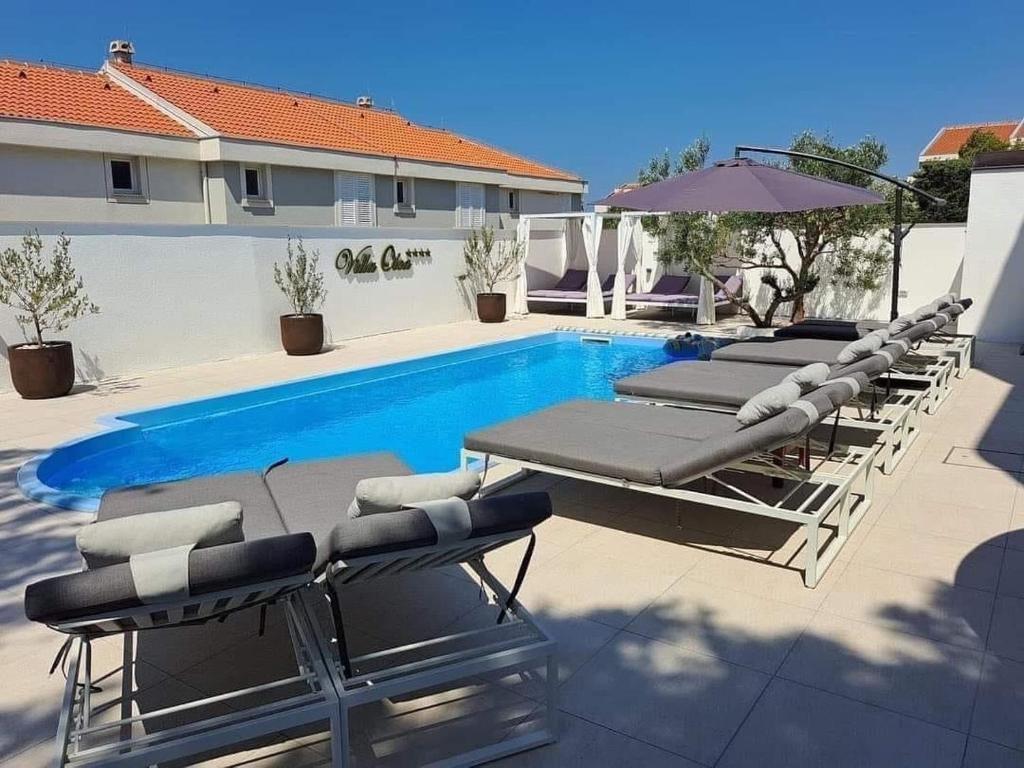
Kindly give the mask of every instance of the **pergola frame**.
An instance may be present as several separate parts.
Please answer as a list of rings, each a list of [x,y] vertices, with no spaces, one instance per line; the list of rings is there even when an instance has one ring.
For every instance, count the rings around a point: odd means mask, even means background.
[[[623,240],[626,236],[622,234],[623,223],[627,222],[633,228],[642,216],[668,216],[669,212],[629,211],[615,212],[574,211],[568,212],[533,214],[520,214],[516,238],[525,242],[517,281],[515,304],[516,314],[524,315],[529,314],[526,278],[526,265],[528,260],[530,224],[532,220],[591,220],[590,234],[593,239],[590,246],[593,258],[588,257],[587,302],[587,318],[604,318],[604,298],[600,288],[600,279],[597,269],[597,259],[604,219],[619,220],[620,233],[617,251],[617,268],[611,315],[613,319],[626,319],[626,300],[624,267],[627,248],[623,248]],[[712,303],[709,324],[714,322],[714,308]],[[702,283],[701,292],[709,288]],[[633,237],[631,231],[627,237]]]

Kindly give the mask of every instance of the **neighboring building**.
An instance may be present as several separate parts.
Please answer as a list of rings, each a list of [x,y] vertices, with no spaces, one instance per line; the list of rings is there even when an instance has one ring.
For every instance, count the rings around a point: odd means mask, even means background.
[[[941,128],[920,154],[919,162],[954,159],[959,156],[959,151],[976,130],[982,130],[991,133],[1004,141],[1011,143],[1024,142],[1024,120],[948,126]]]
[[[126,223],[339,226],[401,226],[443,228],[514,227],[518,214],[580,210],[587,184],[579,177],[443,130],[420,126],[392,111],[375,108],[369,98],[361,97],[355,105],[313,96],[134,64],[132,44],[117,40],[110,45],[111,57],[98,72],[0,60],[0,221],[73,221]]]

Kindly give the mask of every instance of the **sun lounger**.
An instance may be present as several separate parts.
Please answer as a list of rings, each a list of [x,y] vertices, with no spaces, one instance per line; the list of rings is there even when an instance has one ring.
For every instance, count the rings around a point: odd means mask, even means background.
[[[766,388],[779,384],[788,376],[799,370],[800,366],[773,365],[723,360],[675,362],[618,380],[613,387],[619,400],[735,413],[751,397]],[[894,390],[882,380],[894,362],[905,353],[905,346],[888,343],[877,353],[848,364],[832,363],[828,377],[834,379],[861,373],[873,383],[849,403],[839,422],[841,427],[869,433],[871,440],[877,439],[881,448],[879,466],[886,475],[892,472],[919,434],[921,412],[924,394],[918,391]]]
[[[699,301],[701,279],[699,275],[663,275],[652,288],[650,292],[633,294],[627,297],[627,304],[634,308],[695,308]],[[717,277],[733,292],[738,291],[742,285],[742,275],[722,275]],[[716,308],[730,304],[724,291],[717,290],[714,297]]]
[[[921,353],[912,347],[919,344],[948,322],[948,316],[942,315],[937,318],[929,318],[915,323],[891,337],[891,342],[908,344],[912,349],[900,358],[890,373],[890,379],[904,386],[924,387],[928,393],[925,402],[926,411],[931,414],[935,413],[951,391],[951,378],[956,366],[954,358]],[[711,356],[713,360],[760,363],[770,365],[803,366],[818,362],[833,364],[837,356],[849,342],[829,339],[805,338],[776,338],[770,337],[745,340],[724,346],[714,351]]]
[[[839,455],[825,449],[816,464],[811,464],[812,433],[824,428],[824,421],[868,382],[860,375],[842,381],[830,382],[810,392],[789,407],[750,426],[742,426],[733,413],[652,407],[643,404],[584,400],[572,401],[471,433],[464,438],[463,463],[508,463],[521,473],[542,472],[669,497],[682,502],[691,502],[781,519],[802,526],[807,539],[804,579],[811,588],[835,557],[871,501],[872,467],[878,447],[850,448]],[[736,484],[751,472],[791,481],[794,486],[778,498]],[[820,553],[819,528],[834,512],[838,528],[834,537]],[[861,503],[852,506],[854,483],[862,484]],[[787,448],[799,446],[800,461],[790,461]]]
[[[580,270],[569,270],[553,289],[537,289],[528,291],[528,300],[547,303],[586,304],[587,300],[587,292],[585,287],[587,272]],[[615,275],[611,274],[602,279],[601,287],[603,300],[607,302],[612,301]],[[627,294],[633,291],[635,284],[635,275],[629,273],[626,277],[626,290]],[[559,286],[568,285],[576,285],[578,281],[582,287],[578,288],[565,288]],[[579,281],[579,275],[582,275],[582,281]]]
[[[362,478],[410,474],[408,468],[392,454],[371,454],[343,459],[276,465],[263,474],[246,472],[110,491],[103,496],[98,521],[230,501],[241,504],[243,541],[193,549],[188,556],[187,596],[154,604],[142,598],[133,561],[43,580],[27,587],[25,603],[27,616],[70,636],[62,652],[70,661],[57,741],[59,764],[147,765],[182,758],[318,722],[329,722],[333,765],[349,766],[348,712],[353,706],[419,692],[475,675],[503,673],[526,664],[547,665],[551,696],[557,681],[553,645],[515,598],[529,562],[534,527],[551,514],[547,494],[517,494],[466,502],[455,533],[436,522],[437,512],[424,503],[397,511],[349,518],[345,508]],[[97,724],[92,707],[92,642],[105,635],[122,634],[129,649],[139,631],[205,622],[272,602],[282,602],[298,670],[289,677],[174,706],[175,716],[214,704],[229,704],[235,712],[140,734],[137,729],[168,714],[167,709]],[[339,596],[349,586],[389,575],[466,563],[496,595],[494,606],[500,627],[420,642],[418,660],[410,662],[408,646],[374,653],[372,660],[350,657]],[[474,750],[465,762],[497,758],[554,740],[554,703],[550,700],[545,727]],[[507,589],[483,565],[486,553],[522,538],[531,540],[514,587]],[[136,658],[127,652],[122,699],[131,702]],[[329,600],[329,634],[320,618],[325,597]],[[242,707],[255,694],[265,703]]]
[[[890,323],[870,320],[851,320],[820,318],[808,318],[797,323],[777,330],[774,334],[776,338],[813,338],[851,341],[864,336],[875,330],[888,327]],[[929,336],[925,344],[934,346],[936,351],[955,356],[958,376],[962,378],[970,368],[973,361],[974,338],[970,335],[956,333],[948,329],[949,323]],[[939,311],[950,317],[952,322],[972,305],[970,297],[951,302],[949,296],[936,298],[932,304]],[[912,318],[915,312],[922,312],[926,307],[922,307],[907,315]]]

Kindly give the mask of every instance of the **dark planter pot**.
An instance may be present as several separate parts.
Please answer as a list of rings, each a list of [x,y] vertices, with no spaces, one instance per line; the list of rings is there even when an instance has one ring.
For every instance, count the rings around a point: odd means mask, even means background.
[[[280,315],[280,325],[282,346],[288,355],[309,355],[316,354],[322,351],[324,339],[323,319],[321,314],[311,314],[300,315]]]
[[[70,392],[75,382],[75,372],[72,343],[65,341],[48,342],[41,347],[29,344],[19,344],[8,347],[11,378],[16,391],[25,399],[44,399],[64,396]]]
[[[479,293],[476,297],[478,319],[482,322],[487,323],[493,323],[504,322],[506,315],[506,294],[502,293]]]

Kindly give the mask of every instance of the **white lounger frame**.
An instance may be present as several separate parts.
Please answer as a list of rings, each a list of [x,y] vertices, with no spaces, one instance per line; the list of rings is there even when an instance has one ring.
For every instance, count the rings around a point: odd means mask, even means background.
[[[849,446],[832,471],[794,467],[780,466],[778,454],[762,454],[704,474],[704,479],[735,494],[739,498],[728,498],[711,493],[684,488],[647,484],[491,453],[462,449],[462,466],[467,469],[472,462],[483,461],[485,469],[491,461],[513,466],[516,473],[487,488],[492,492],[526,475],[538,472],[603,484],[705,505],[724,508],[782,520],[802,525],[806,539],[804,578],[805,586],[813,588],[835,558],[870,506],[874,484],[873,466],[879,451],[878,445],[866,448]],[[775,502],[762,500],[730,483],[723,473],[730,470],[745,471],[797,481],[797,487]],[[834,511],[838,513],[836,537],[819,553],[819,527]],[[804,500],[793,507],[787,507],[798,489],[810,483],[817,486]],[[863,500],[853,509],[850,496],[856,483],[861,484]],[[702,477],[688,479],[688,485]]]
[[[554,742],[557,738],[557,689],[558,683],[557,644],[484,564],[484,555],[493,550],[533,535],[530,529],[480,538],[334,562],[319,586],[332,609],[336,638],[325,638],[323,631],[315,634],[338,697],[343,748],[337,766],[351,766],[348,742],[349,714],[351,708],[392,697],[416,693],[470,678],[501,673],[512,674],[543,665],[546,671],[545,702],[546,711],[543,727],[432,764],[447,767],[476,765]],[[504,621],[489,627],[456,633],[349,659],[337,592],[345,586],[395,574],[438,568],[458,564],[467,565],[491,591]],[[302,597],[311,612],[316,608],[309,602],[315,593],[308,590]],[[402,662],[402,657],[412,653],[426,654],[425,658]],[[529,560],[525,556],[518,581],[525,575]],[[373,671],[362,672],[360,665],[381,666]]]
[[[198,596],[166,604],[152,605],[50,624],[53,629],[70,634],[67,678],[56,738],[57,766],[148,766],[226,747],[307,724],[326,721],[330,724],[332,754],[337,765],[341,745],[340,712],[334,686],[317,646],[316,633],[298,601],[296,591],[310,585],[311,576],[307,574]],[[135,692],[135,635],[138,630],[153,631],[205,618],[210,620],[247,606],[255,607],[272,599],[281,599],[298,668],[295,676],[199,699],[139,715],[132,715],[132,703]],[[121,718],[96,725],[92,719],[106,707],[94,708],[91,636],[122,634],[124,642],[121,697],[113,702],[121,708]],[[214,704],[229,704],[247,697],[285,688],[304,683],[309,691],[223,715],[132,737],[133,726],[163,716],[176,714]],[[112,731],[111,739],[85,747],[81,742]]]
[[[696,311],[699,305],[697,300],[691,303],[666,302],[650,301],[631,301],[627,294],[627,313],[639,310],[655,308],[660,309],[679,309],[692,310]],[[726,300],[714,302],[715,310],[731,305],[731,301]]]

